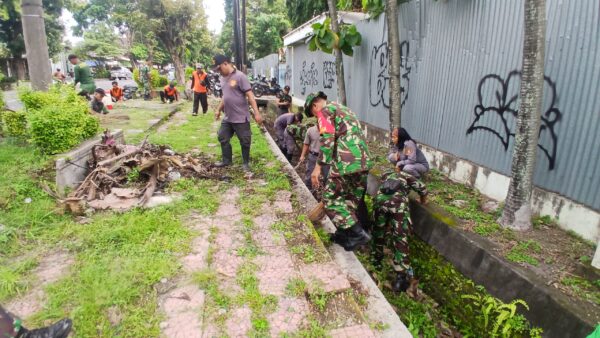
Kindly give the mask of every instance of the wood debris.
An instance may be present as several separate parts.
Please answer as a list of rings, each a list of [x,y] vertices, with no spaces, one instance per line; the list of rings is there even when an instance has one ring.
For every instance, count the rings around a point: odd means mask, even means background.
[[[153,195],[163,189],[169,182],[182,178],[218,178],[216,174],[207,161],[189,154],[179,154],[167,147],[150,144],[145,139],[139,146],[116,144],[109,133],[105,132],[102,143],[93,147],[90,163],[90,172],[78,187],[63,202],[67,210],[75,214],[83,214],[86,205],[94,209],[108,209],[125,210],[138,206],[145,206]]]

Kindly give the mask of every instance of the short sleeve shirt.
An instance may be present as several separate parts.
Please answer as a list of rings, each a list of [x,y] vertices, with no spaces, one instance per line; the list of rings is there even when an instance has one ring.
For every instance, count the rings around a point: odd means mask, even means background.
[[[306,145],[309,145],[309,151],[315,153],[319,153],[320,149],[320,135],[317,126],[313,126],[308,129],[303,143]]]
[[[222,77],[221,82],[223,94],[224,113],[225,113],[224,121],[232,123],[245,123],[250,121],[250,115],[246,93],[252,89],[250,83],[245,74],[235,69],[228,77]]]

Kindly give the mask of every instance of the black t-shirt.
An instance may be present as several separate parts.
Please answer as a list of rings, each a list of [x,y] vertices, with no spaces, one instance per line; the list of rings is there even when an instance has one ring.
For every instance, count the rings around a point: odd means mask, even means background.
[[[280,103],[287,102],[291,103],[292,102],[292,98],[290,95],[286,94],[282,94],[279,100]],[[289,105],[287,106],[281,106],[280,109],[285,112],[288,112],[289,110]]]
[[[92,99],[91,106],[91,108],[94,112],[99,113],[107,114],[108,112],[103,102],[102,101],[98,101],[94,99]]]

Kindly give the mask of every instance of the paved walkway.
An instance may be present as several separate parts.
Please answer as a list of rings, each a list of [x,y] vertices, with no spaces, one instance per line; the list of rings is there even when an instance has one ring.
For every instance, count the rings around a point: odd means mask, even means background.
[[[319,293],[332,295],[344,293],[350,289],[350,283],[334,262],[329,258],[322,262],[308,264],[294,259],[284,235],[276,230],[278,222],[293,210],[289,194],[279,194],[273,204],[268,202],[250,222],[242,216],[238,202],[241,197],[240,188],[232,187],[224,194],[218,211],[213,217],[200,216],[190,219],[190,226],[200,234],[194,241],[191,253],[180,260],[186,274],[173,289],[161,297],[160,305],[168,319],[161,324],[162,332],[166,337],[246,337],[262,333],[260,323],[266,323],[267,331],[262,331],[264,336],[279,337],[285,334],[295,334],[307,327],[310,323],[319,321],[319,310],[311,303],[312,295]],[[328,334],[332,337],[376,337],[368,325],[361,321],[359,312],[356,316],[339,316],[336,323],[320,323],[325,327],[333,327]],[[195,274],[214,274],[217,283],[206,285],[202,289],[188,276]],[[306,289],[293,294],[289,290],[292,284],[306,285]],[[224,306],[215,296],[232,300]],[[257,255],[243,254],[250,248],[255,248]],[[257,306],[252,302],[265,302],[266,306]]]

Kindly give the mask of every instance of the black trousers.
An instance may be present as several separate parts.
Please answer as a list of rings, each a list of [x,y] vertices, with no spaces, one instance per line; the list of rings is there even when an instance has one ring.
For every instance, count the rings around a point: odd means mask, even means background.
[[[201,104],[203,112],[205,115],[208,109],[207,93],[200,93],[194,92],[193,109],[193,114],[197,114],[198,112],[199,107],[199,103]]]
[[[164,91],[159,91],[161,100],[163,103],[167,101],[170,101],[168,102],[173,103],[175,100],[175,96],[173,95],[170,96],[165,93]]]
[[[223,121],[218,132],[218,139],[221,145],[222,155],[222,162],[227,163],[232,163],[232,149],[230,141],[234,134],[238,137],[241,146],[243,161],[244,164],[249,164],[250,158],[251,134],[250,122],[240,123],[232,123],[225,121]]]

